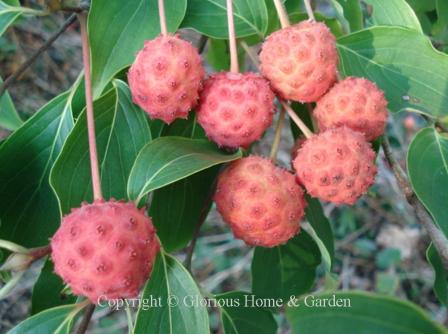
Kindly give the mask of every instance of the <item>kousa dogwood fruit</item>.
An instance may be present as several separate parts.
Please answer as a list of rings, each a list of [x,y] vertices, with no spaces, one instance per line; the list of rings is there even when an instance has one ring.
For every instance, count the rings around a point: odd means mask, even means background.
[[[293,162],[299,183],[303,185],[311,196],[338,204],[354,204],[360,196],[364,194],[374,182],[377,170],[375,163],[376,156],[369,142],[367,142],[362,133],[354,131],[347,127],[331,128],[322,133],[313,136],[305,141],[299,149]]]
[[[373,141],[384,133],[388,114],[387,109],[387,103],[383,91],[378,88],[375,83],[363,78],[349,77],[334,85],[317,103],[313,113],[318,125],[320,131],[324,131],[329,128],[342,126],[346,126],[356,131],[363,133],[368,141]]]
[[[168,124],[179,118],[187,119],[189,111],[197,104],[203,78],[205,73],[197,50],[191,44],[175,35],[162,35],[152,40],[146,41],[143,48],[138,54],[128,73],[128,79],[133,101],[149,114],[152,119],[160,119]]]
[[[222,147],[235,148],[242,147],[246,148],[252,143],[260,138],[264,132],[272,123],[274,111],[274,95],[270,88],[269,83],[262,77],[254,73],[240,73],[222,72],[213,75],[206,80],[204,84],[204,88],[201,93],[199,105],[197,109],[198,122],[204,129],[208,137]]]
[[[70,214],[63,217],[61,225],[51,240],[52,259],[54,263],[55,272],[68,284],[75,295],[81,295],[86,297],[93,303],[97,303],[102,299],[132,298],[137,296],[140,289],[149,277],[157,255],[160,245],[150,218],[146,216],[143,209],[137,209],[134,203],[128,202],[96,200],[93,204],[84,203],[78,208],[73,209]]]
[[[236,238],[244,240],[248,245],[268,247],[273,247],[285,243],[299,232],[300,226],[300,221],[303,217],[306,204],[303,191],[300,186],[296,183],[295,178],[290,172],[277,166],[269,159],[256,156],[250,156],[231,163],[218,177],[217,188],[214,198],[219,212],[232,230]]]
[[[298,24],[287,27],[272,33],[263,44],[260,55],[260,69],[262,73],[270,82],[273,89],[281,98],[301,102],[316,102],[333,85],[337,78],[337,69],[338,59],[335,38],[326,25],[320,22],[304,21]]]

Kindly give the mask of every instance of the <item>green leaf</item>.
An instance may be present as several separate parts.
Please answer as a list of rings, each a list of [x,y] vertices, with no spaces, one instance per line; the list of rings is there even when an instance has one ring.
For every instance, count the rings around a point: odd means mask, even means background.
[[[448,271],[444,267],[443,263],[436,249],[432,243],[427,249],[426,256],[428,261],[434,269],[435,275],[434,285],[433,289],[435,294],[440,302],[444,305],[448,305]]]
[[[310,236],[306,232],[302,230],[297,236],[290,240],[286,244],[272,248],[266,248],[256,247],[253,258],[251,271],[252,275],[252,290],[254,294],[263,298],[278,298],[289,299],[290,296],[297,296],[306,293],[313,285],[315,278],[315,271],[321,260],[319,248]]]
[[[12,24],[18,17],[22,15],[22,12],[21,7],[17,6],[10,6],[6,3],[2,1],[0,1],[0,36],[3,35],[3,34],[10,24]]]
[[[370,15],[369,22],[370,20],[370,25],[382,25],[401,26],[416,30],[422,34],[422,29],[419,21],[411,6],[404,0],[385,1],[379,0],[361,0],[368,5],[368,11]]]
[[[136,52],[142,48],[145,40],[154,38],[160,33],[160,29],[157,0],[136,0],[132,1],[112,0],[107,1],[99,0],[92,0],[88,23],[89,35],[91,46],[92,68],[92,81],[94,97],[98,97],[115,74],[132,63],[135,57]],[[175,33],[178,28],[185,14],[187,0],[164,0],[165,10],[168,31]]]
[[[433,128],[426,128],[418,132],[411,143],[409,147],[407,158],[407,163],[409,178],[412,186],[417,196],[432,216],[446,236],[448,236],[448,212],[447,208],[448,198],[448,161],[448,136],[440,134]]]
[[[109,91],[94,103],[94,112],[97,146],[103,194],[105,198],[127,199],[126,190],[129,173],[139,151],[151,138],[150,132],[145,113],[136,107],[131,101],[129,89],[123,81],[115,80],[113,89]],[[78,207],[82,201],[92,201],[92,194],[91,175],[88,143],[86,113],[84,111],[79,118],[51,172],[51,183],[59,199],[62,213],[66,214],[74,207]]]
[[[35,114],[22,126],[11,135],[0,147],[0,181],[0,219],[1,223],[0,238],[9,240],[30,247],[43,245],[48,243],[48,239],[54,232],[59,225],[60,215],[57,200],[49,184],[48,179],[51,168],[73,126],[73,120],[71,112],[71,99],[72,95],[67,92],[55,98]]]
[[[20,1],[18,0],[4,0],[1,2],[3,2],[8,5],[13,6],[20,6]]]
[[[414,30],[400,27],[382,26],[363,30],[338,39],[338,47],[340,58],[340,72],[345,76],[351,75],[361,77],[365,77],[375,82],[380,88],[384,90],[389,104],[389,109],[394,112],[406,109],[417,110],[432,117],[437,117],[448,114],[447,109],[448,102],[447,79],[445,75],[448,71],[448,55],[442,53],[435,50],[427,37]]]
[[[33,288],[32,297],[32,308],[31,313],[36,314],[46,309],[66,304],[74,303],[77,299],[72,295],[64,295],[61,293],[64,287],[64,283],[60,277],[54,273],[54,268],[51,260],[47,259]]]
[[[334,9],[336,18],[340,23],[344,32],[349,33],[350,31],[350,25],[348,21],[344,15],[344,9],[342,5],[336,0],[329,0],[329,2],[332,6]]]
[[[313,229],[316,235],[321,242],[323,247],[325,247],[324,251],[321,250],[321,254],[324,259],[326,252],[328,255],[328,259],[329,265],[327,269],[331,269],[332,264],[334,255],[334,240],[333,231],[329,221],[325,215],[321,204],[318,200],[307,196],[307,201],[308,205],[305,210],[306,218],[309,222]],[[318,241],[317,243],[319,247],[320,246]]]
[[[155,190],[151,203],[149,213],[156,228],[157,234],[166,250],[172,252],[180,249],[186,246],[191,239],[196,228],[200,221],[205,219],[212,203],[211,198],[212,186],[220,168],[215,166],[186,178],[159,189]]]
[[[194,280],[189,273],[178,261],[178,260],[162,251],[157,257],[150,279],[146,285],[143,293],[142,300],[149,300],[154,302],[156,306],[147,308],[143,307],[139,308],[134,332],[135,334],[146,333],[184,333],[209,334],[209,321],[206,307],[200,304],[197,305],[193,302],[202,300],[201,294]]]
[[[230,58],[229,51],[226,40],[221,40],[209,38],[208,42],[207,56],[207,62],[212,66],[215,71],[228,71],[230,64]]]
[[[207,61],[213,68],[216,72],[223,71],[228,71],[230,67],[230,52],[227,40],[222,40],[209,38],[206,58],[207,56]],[[238,57],[238,61],[240,69],[244,69],[244,65],[246,54],[243,48],[237,45]]]
[[[327,334],[330,328],[332,334],[341,334],[352,333],[354,329],[363,334],[424,334],[448,333],[440,325],[436,323],[420,308],[410,302],[390,297],[361,292],[351,292],[343,292],[309,295],[301,302],[299,307],[288,307],[286,311],[287,318],[292,328],[292,333],[300,333]],[[322,307],[324,302],[333,306]],[[340,306],[335,306],[337,301]]]
[[[363,29],[363,17],[360,2],[360,0],[336,0],[341,6],[343,10],[343,14],[350,26],[350,31],[357,31]]]
[[[434,10],[436,7],[436,0],[427,0],[423,1],[419,0],[407,0],[408,4],[413,8],[415,12],[428,12]]]
[[[273,334],[277,333],[277,324],[271,312],[261,307],[252,306],[253,303],[251,298],[253,295],[243,292],[234,291],[217,295],[215,297],[221,312],[221,316],[225,334],[250,334],[254,333],[263,334]]]
[[[165,250],[171,252],[185,247],[192,237],[193,233],[201,220],[205,219],[212,203],[211,198],[214,181],[217,176],[220,166],[215,166],[186,178],[154,191],[150,207],[149,213],[157,230],[157,234],[161,241]],[[189,138],[206,138],[203,129],[197,124],[195,114],[191,114],[188,120],[179,119],[170,125],[165,127],[163,132],[163,136],[181,136]]]
[[[8,92],[6,91],[0,98],[0,127],[13,131],[20,127],[23,123],[23,122],[17,112],[14,105]],[[0,77],[0,86],[3,82]]]
[[[436,7],[438,19],[437,24],[441,26],[445,26],[448,25],[448,2],[445,0],[436,0]]]
[[[228,30],[226,8],[226,0],[189,0],[184,21],[182,23],[182,28],[191,28],[209,37],[219,39],[228,39]],[[265,2],[258,0],[233,0],[234,20],[236,36],[238,38],[246,37],[255,35],[262,39],[265,35],[268,27],[268,14]]]
[[[75,317],[82,308],[78,305],[66,305],[46,310],[33,316],[28,318],[9,331],[8,334],[26,334],[47,333],[60,334],[64,333],[69,334],[70,328]]]
[[[128,192],[129,198],[139,203],[142,198],[147,194],[152,191],[182,179],[213,166],[240,158],[242,156],[240,150],[232,154],[227,154],[220,150],[213,144],[206,140],[190,139],[179,137],[160,137],[147,144],[140,152],[131,171],[128,184]]]

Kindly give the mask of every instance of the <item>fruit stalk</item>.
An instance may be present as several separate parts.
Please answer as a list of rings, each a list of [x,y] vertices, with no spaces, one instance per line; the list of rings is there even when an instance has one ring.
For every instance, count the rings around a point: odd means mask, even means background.
[[[306,10],[307,13],[309,18],[311,21],[315,21],[315,18],[310,1],[311,0],[304,0],[304,2]]]
[[[279,147],[283,125],[285,117],[285,112],[284,108],[281,108],[277,122],[275,130],[274,140],[273,141],[270,154],[270,158],[274,163],[276,160],[277,154]]]
[[[232,0],[227,0],[227,10],[228,32],[229,36],[230,58],[230,72],[234,73],[238,73],[239,71],[238,57],[237,50],[235,30],[234,24],[233,11],[233,7]]]
[[[165,36],[166,36],[168,32],[167,29],[166,18],[165,13],[164,0],[158,0],[158,5],[160,24],[161,34]]]
[[[282,3],[281,4],[281,0],[274,0],[274,4],[280,21],[282,28],[285,28],[289,26],[290,24],[289,20],[288,15]]]
[[[88,304],[84,312],[84,314],[81,322],[76,332],[76,334],[82,334],[86,333],[87,330],[91,319],[95,310],[96,305],[92,304]]]
[[[310,138],[313,134],[312,132],[305,124],[297,115],[292,109],[289,105],[288,103],[283,100],[280,100],[282,105],[288,114],[289,116],[299,128],[302,132],[306,138]]]
[[[96,142],[94,118],[93,103],[91,81],[90,52],[89,41],[87,31],[86,15],[83,13],[78,14],[78,19],[80,23],[81,38],[82,44],[82,53],[85,77],[85,92],[86,106],[87,120],[88,136],[91,171],[92,177],[93,195],[95,200],[102,199],[101,183],[100,178],[98,162]]]
[[[258,57],[258,56],[254,51],[254,50],[249,47],[245,41],[241,41],[240,44],[243,49],[246,53],[255,67],[257,69],[259,69],[260,63]]]

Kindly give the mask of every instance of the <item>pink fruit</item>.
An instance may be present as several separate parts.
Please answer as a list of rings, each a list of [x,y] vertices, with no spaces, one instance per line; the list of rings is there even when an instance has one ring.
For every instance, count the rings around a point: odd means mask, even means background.
[[[274,108],[273,102],[274,96],[267,81],[259,75],[252,73],[237,73],[223,72],[213,75],[205,81],[203,90],[201,94],[200,101],[197,111],[199,124],[203,127],[208,137],[220,146],[232,148],[247,147],[252,143],[260,138],[263,133],[272,123]]]
[[[375,153],[362,134],[345,127],[331,129],[308,139],[299,150],[293,162],[299,182],[303,184],[309,194],[322,200],[340,204],[354,204],[359,197],[365,193],[374,182],[377,169],[375,165]]]
[[[384,133],[387,117],[387,102],[382,91],[372,82],[363,78],[348,77],[335,85],[318,101],[314,110],[314,115],[318,123],[319,128],[322,132],[329,128],[342,126],[346,126],[356,131],[363,133],[368,141],[372,141]]]
[[[74,294],[85,296],[93,303],[98,303],[100,298],[105,299],[129,298],[136,297],[141,287],[149,277],[157,254],[160,247],[151,219],[144,214],[144,210],[138,210],[133,203],[117,202],[113,200],[106,202],[98,200],[91,204],[84,203],[80,208],[72,209],[71,213],[63,217],[61,225],[51,240],[52,257],[55,267],[55,271],[71,288]]]
[[[217,207],[225,222],[229,224],[236,238],[242,239],[249,245],[268,247],[273,247],[285,243],[299,232],[300,224],[306,205],[302,189],[298,186],[293,175],[286,170],[275,166],[271,160],[255,156],[250,156],[234,162],[219,175],[217,186],[217,190],[214,197]]]
[[[152,40],[146,41],[144,47],[138,54],[128,73],[128,79],[133,101],[149,114],[152,119],[160,119],[169,124],[177,118],[188,118],[188,113],[197,103],[199,92],[205,72],[201,64],[201,59],[196,49],[188,42],[183,40],[176,36],[160,36]]]
[[[324,23],[304,21],[298,24],[279,30],[271,34],[263,44],[260,56],[260,68],[263,75],[269,80],[274,91],[282,98],[302,102],[315,102],[324,94],[336,80],[338,58],[336,47],[335,38]]]

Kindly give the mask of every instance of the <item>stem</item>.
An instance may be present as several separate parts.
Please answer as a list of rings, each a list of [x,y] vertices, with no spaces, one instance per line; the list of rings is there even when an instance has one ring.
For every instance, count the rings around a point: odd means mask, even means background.
[[[19,67],[16,71],[7,78],[0,87],[0,97],[2,96],[9,86],[17,80],[35,61],[44,51],[48,49],[61,34],[66,31],[69,26],[76,20],[76,14],[72,14],[63,24],[58,31],[53,34],[50,38],[23,63]]]
[[[195,231],[194,231],[192,240],[186,251],[186,257],[184,261],[184,266],[191,272],[192,259],[194,251],[199,235],[200,230],[206,219],[211,205],[213,200],[213,195],[216,189],[217,177],[216,177],[211,188],[207,198],[202,209]]]
[[[82,47],[82,53],[85,76],[85,91],[86,103],[87,119],[88,135],[90,159],[91,169],[94,200],[102,199],[101,182],[100,178],[97,153],[96,142],[94,118],[93,103],[91,82],[90,53],[89,41],[87,31],[86,15],[82,12],[78,17],[80,24]]]
[[[404,172],[394,157],[392,153],[389,141],[387,136],[383,136],[382,146],[384,154],[398,182],[398,184],[404,195],[407,201],[413,208],[418,219],[427,232],[437,250],[445,268],[448,269],[448,241],[443,233],[434,223],[431,217],[415,194]]]
[[[282,3],[281,4],[281,0],[273,0],[281,25],[282,28],[286,28],[286,27],[290,26],[288,15]]]
[[[258,69],[260,64],[259,60],[256,54],[253,49],[250,48],[245,41],[241,41],[240,44],[241,46],[249,57],[254,66]]]
[[[168,34],[166,20],[164,2],[164,0],[158,0],[158,5],[159,13],[160,25],[161,33],[164,37],[165,36]]]
[[[230,68],[230,72],[234,73],[238,73],[239,71],[238,57],[237,50],[235,30],[234,24],[233,11],[233,7],[232,0],[227,0],[227,10],[228,32],[229,36],[230,56],[231,61]]]
[[[283,100],[279,100],[284,108],[288,114],[289,116],[299,128],[307,139],[311,137],[313,133],[292,109],[288,103]]]
[[[282,132],[285,115],[286,114],[284,108],[281,108],[281,109],[278,120],[276,125],[275,134],[270,154],[270,159],[274,161],[275,163],[276,159],[278,150],[281,139],[281,134]]]
[[[201,35],[201,36],[198,43],[197,50],[198,48],[198,53],[201,54],[203,53],[208,40],[208,37],[204,35]]]
[[[32,249],[29,252],[33,259],[33,261],[35,261],[51,253],[51,246],[49,245],[45,246]]]
[[[94,312],[96,305],[92,304],[89,304],[86,308],[81,322],[76,332],[76,334],[82,334],[86,333],[90,321]]]
[[[0,240],[0,248],[2,248],[10,251],[16,253],[20,253],[27,254],[29,253],[29,249],[15,243],[5,240]]]
[[[316,21],[315,18],[312,7],[310,1],[311,0],[304,0],[304,4],[305,4],[306,11],[310,20],[312,21]]]

